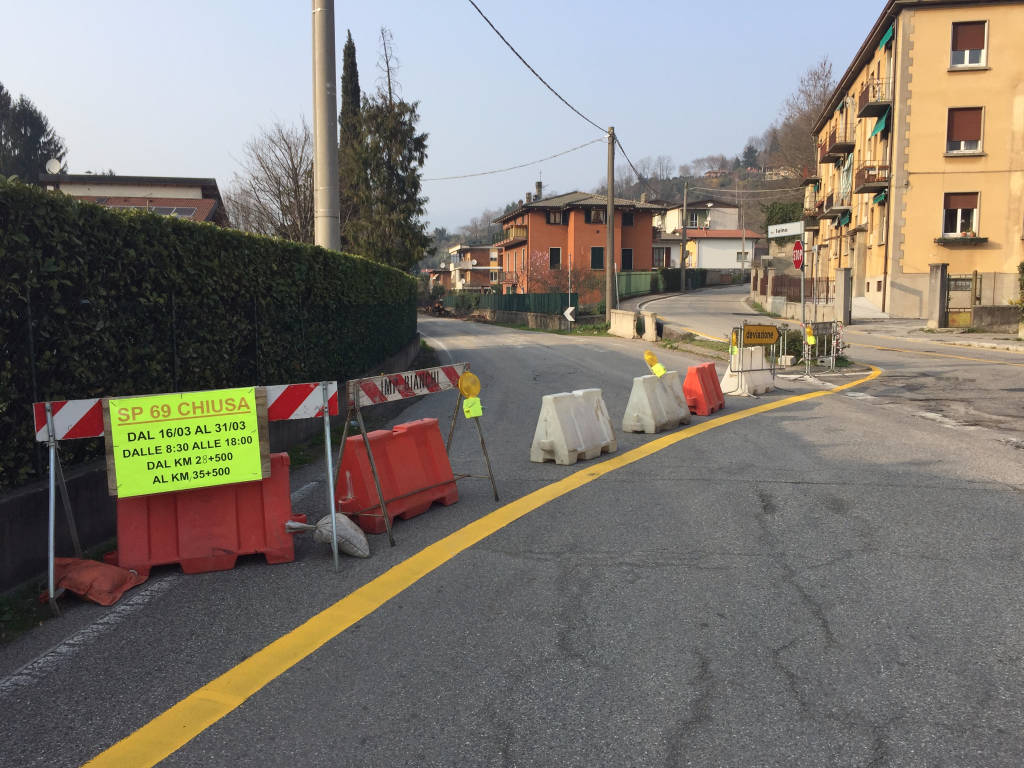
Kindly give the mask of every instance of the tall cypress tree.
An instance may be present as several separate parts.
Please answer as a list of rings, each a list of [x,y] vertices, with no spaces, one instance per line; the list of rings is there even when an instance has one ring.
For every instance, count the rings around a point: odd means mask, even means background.
[[[350,249],[353,243],[352,230],[354,223],[359,217],[359,206],[360,192],[365,186],[365,172],[360,153],[361,135],[360,90],[355,46],[349,30],[343,50],[343,67],[341,85],[341,108],[339,118],[340,131],[339,148],[339,207],[342,249]]]

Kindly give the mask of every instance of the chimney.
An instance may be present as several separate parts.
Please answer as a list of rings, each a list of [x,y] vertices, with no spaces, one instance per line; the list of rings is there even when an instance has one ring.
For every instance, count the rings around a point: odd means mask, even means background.
[[[648,199],[648,196],[646,191],[641,193],[640,200],[641,203],[646,203]]]
[[[532,194],[528,191],[525,196],[525,199],[526,203],[530,203],[532,200]]]
[[[542,196],[542,182],[538,180],[535,184],[535,199],[540,200]]]

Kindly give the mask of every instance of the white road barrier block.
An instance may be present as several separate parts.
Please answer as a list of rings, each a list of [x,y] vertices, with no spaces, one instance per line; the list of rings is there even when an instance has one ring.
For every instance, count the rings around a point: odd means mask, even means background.
[[[748,396],[761,394],[774,390],[774,379],[770,370],[754,370],[768,368],[763,347],[749,347],[736,351],[731,355],[730,364],[721,381],[722,394]]]
[[[648,375],[634,378],[632,390],[623,416],[622,429],[626,432],[643,432],[651,434],[676,427],[689,417],[689,411],[685,404],[685,398],[676,398],[662,379],[654,375]],[[679,387],[681,394],[681,383]]]
[[[680,371],[667,371],[662,377],[662,382],[666,389],[673,397],[682,414],[680,424],[689,424],[691,420],[691,416],[689,408],[686,401],[683,389],[683,377]]]
[[[599,388],[543,396],[541,408],[530,453],[530,461],[537,462],[553,461],[557,464],[566,465],[574,464],[579,458],[590,459],[617,450],[617,441]]]

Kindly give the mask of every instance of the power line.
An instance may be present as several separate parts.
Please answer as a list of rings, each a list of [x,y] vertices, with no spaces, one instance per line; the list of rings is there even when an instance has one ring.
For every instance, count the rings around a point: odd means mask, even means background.
[[[472,173],[460,175],[422,179],[422,181],[436,181],[461,179],[502,173],[523,168],[565,155],[583,148],[598,142],[605,141],[606,137],[602,136],[585,143],[552,155],[536,160],[505,168],[481,172]]]
[[[582,113],[564,98],[550,85],[539,74],[518,52],[480,9],[473,0],[469,0],[469,2],[479,14],[506,45],[516,56],[530,71],[541,82],[564,104],[579,116],[594,127],[603,132],[606,130]]]

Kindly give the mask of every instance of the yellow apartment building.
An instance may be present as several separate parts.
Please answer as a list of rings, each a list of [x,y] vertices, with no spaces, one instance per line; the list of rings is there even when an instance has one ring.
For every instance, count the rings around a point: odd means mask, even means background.
[[[1018,267],[1024,255],[1024,0],[889,0],[837,87],[814,129],[819,162],[817,175],[806,180],[805,213],[810,269],[819,276],[832,276],[838,267],[852,270],[854,296],[864,296],[893,317],[928,317],[930,303],[930,264],[948,264],[948,304],[1005,305],[1018,296]]]

